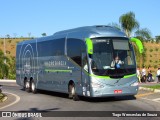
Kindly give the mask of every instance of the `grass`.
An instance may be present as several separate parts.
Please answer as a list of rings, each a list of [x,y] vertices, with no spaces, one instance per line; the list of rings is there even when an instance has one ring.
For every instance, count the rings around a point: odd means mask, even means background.
[[[155,89],[160,89],[160,84],[156,85],[150,86],[143,86],[143,87]]]
[[[0,102],[2,102],[2,101],[5,96],[4,94],[0,93]]]

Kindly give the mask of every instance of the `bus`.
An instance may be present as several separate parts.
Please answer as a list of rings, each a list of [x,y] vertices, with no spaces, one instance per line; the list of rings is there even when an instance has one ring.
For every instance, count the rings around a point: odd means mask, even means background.
[[[88,26],[71,29],[57,32],[50,36],[23,41],[18,43],[16,49],[16,83],[24,88],[25,91],[35,93],[39,90],[53,91],[61,93],[67,93],[72,100],[77,100],[79,96],[92,97],[127,96],[133,96],[137,94],[138,90],[138,79],[136,73],[136,64],[134,51],[133,47],[132,42],[135,42],[139,47],[142,52],[142,46],[140,40],[133,38],[128,38],[125,33],[114,27],[102,25],[97,26]],[[122,63],[118,67],[111,65],[115,57],[118,57]]]

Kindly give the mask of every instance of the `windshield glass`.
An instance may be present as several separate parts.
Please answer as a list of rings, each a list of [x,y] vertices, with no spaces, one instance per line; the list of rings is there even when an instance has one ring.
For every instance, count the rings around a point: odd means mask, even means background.
[[[92,38],[93,46],[93,54],[89,56],[92,59],[91,66],[93,74],[98,75],[105,76],[109,76],[115,78],[123,77],[125,75],[133,74],[136,72],[136,68],[135,59],[132,46],[129,42],[129,39],[125,38],[94,38],[93,40]]]

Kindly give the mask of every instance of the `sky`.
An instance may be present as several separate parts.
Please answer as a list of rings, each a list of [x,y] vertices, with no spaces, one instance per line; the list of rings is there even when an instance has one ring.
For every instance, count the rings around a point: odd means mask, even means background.
[[[107,25],[111,23],[119,23],[119,18],[121,15],[131,11],[135,13],[136,20],[140,23],[140,28],[148,28],[151,32],[153,37],[160,35],[160,0],[0,0],[0,37],[4,37],[8,34],[12,37],[28,37],[30,33],[32,37],[41,37],[42,32],[48,34],[46,35],[51,35],[58,31],[79,27],[85,26],[98,25]]]

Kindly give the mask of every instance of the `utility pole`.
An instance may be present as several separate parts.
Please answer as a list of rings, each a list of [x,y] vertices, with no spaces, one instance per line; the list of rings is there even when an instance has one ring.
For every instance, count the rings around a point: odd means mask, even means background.
[[[5,39],[5,35],[4,38],[4,43],[3,41],[4,47],[4,56],[6,57],[6,46]],[[5,65],[6,63],[6,59],[4,61]]]

